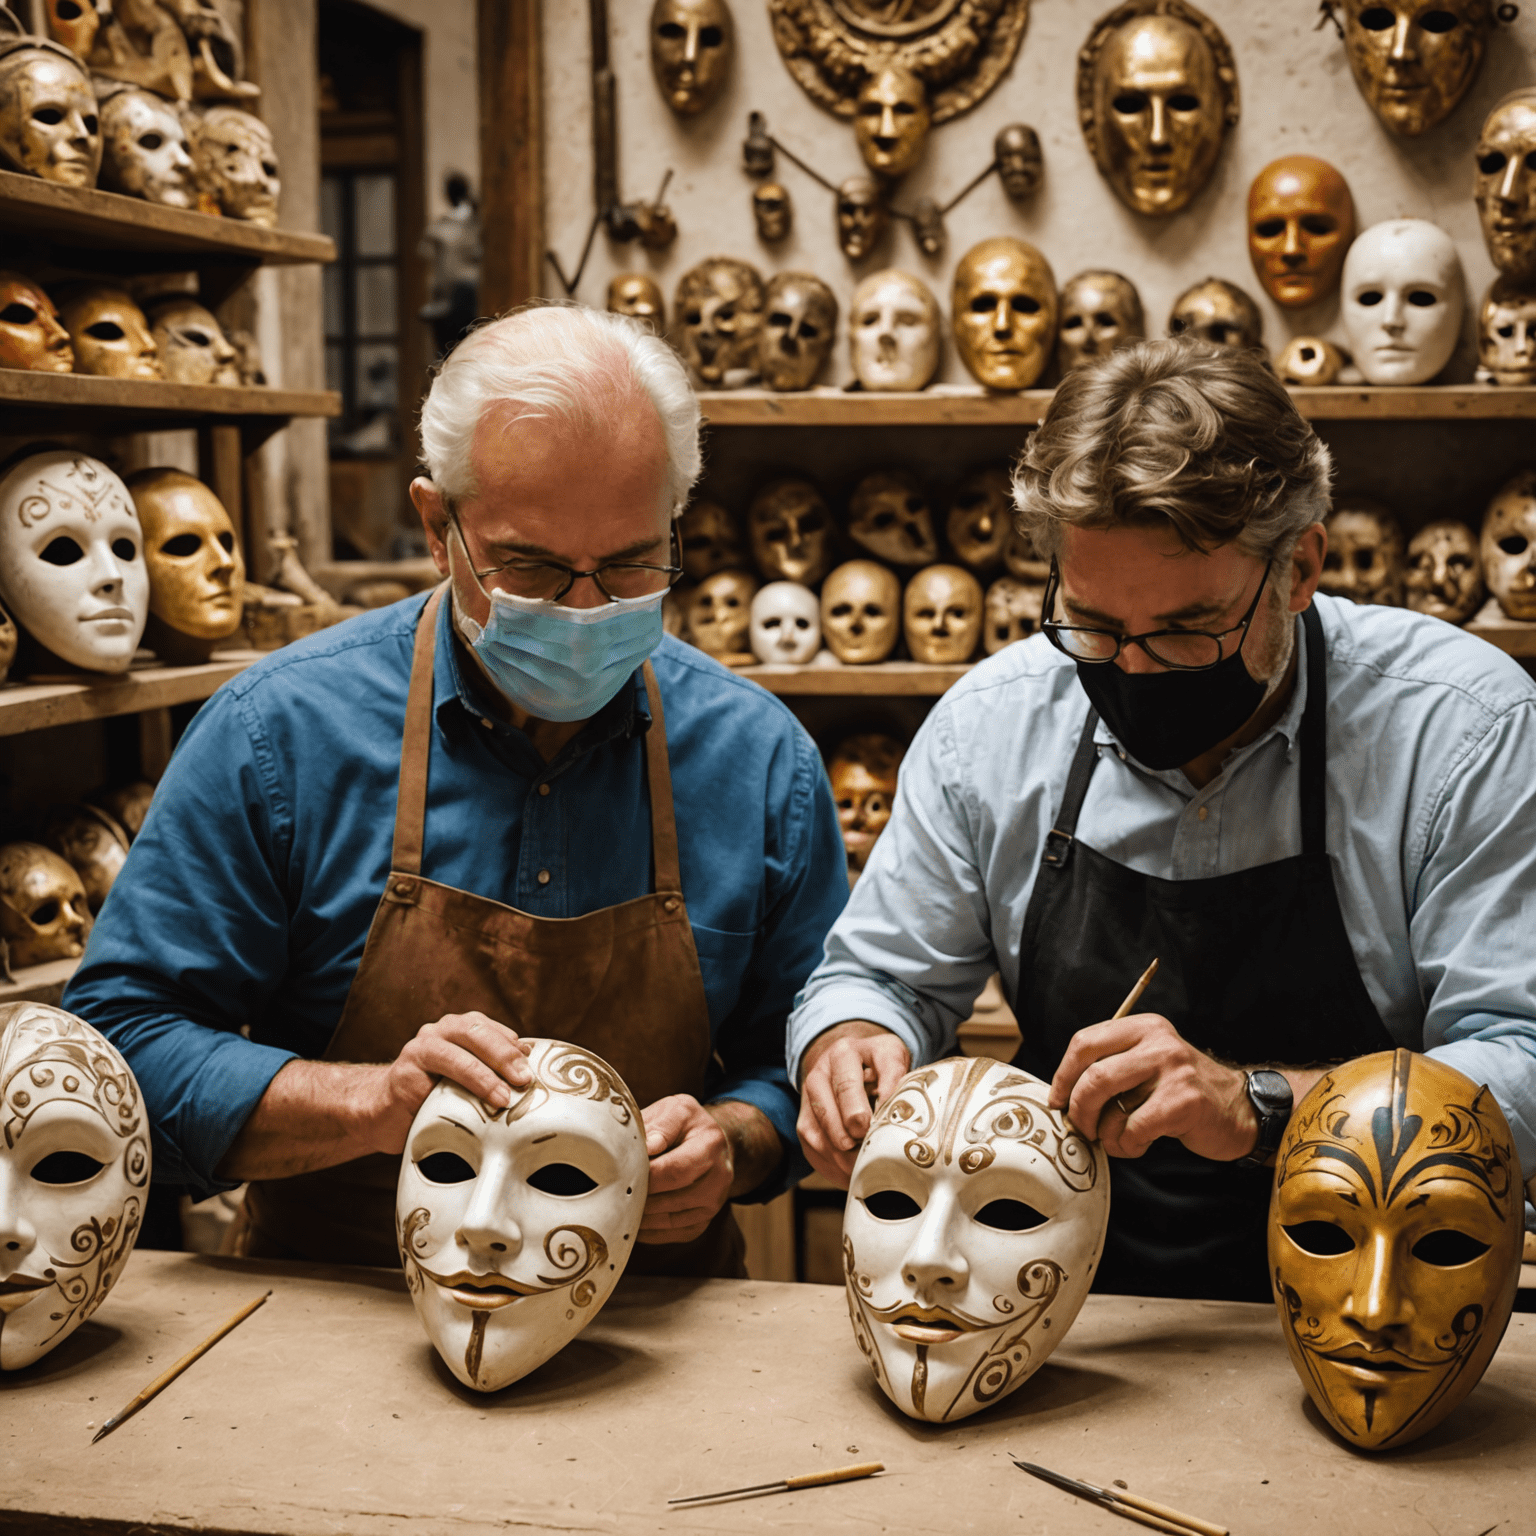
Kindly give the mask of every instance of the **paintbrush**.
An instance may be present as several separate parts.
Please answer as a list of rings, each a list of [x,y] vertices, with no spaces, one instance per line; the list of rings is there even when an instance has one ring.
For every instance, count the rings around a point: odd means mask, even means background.
[[[1128,1016],[1158,971],[1160,961],[1156,956],[1140,977],[1111,1018],[1117,1020]],[[1126,1103],[1127,1095],[1140,1092],[1140,1084],[1137,1088],[1125,1090],[1122,1094],[1114,1096],[1110,1101],[1128,1116],[1144,1101],[1145,1096]]]
[[[1103,1488],[1065,1476],[1038,1465],[1014,1459],[1016,1467],[1073,1495],[1087,1500],[1122,1517],[1175,1536],[1230,1536],[1227,1528],[1180,1512],[1169,1507],[1123,1490]]]
[[[764,1484],[707,1494],[689,1496],[667,1500],[669,1506],[688,1505],[721,1499],[757,1494],[774,1493],[843,1482],[871,1476],[884,1470],[883,1463],[870,1462],[817,1473],[797,1475]]]

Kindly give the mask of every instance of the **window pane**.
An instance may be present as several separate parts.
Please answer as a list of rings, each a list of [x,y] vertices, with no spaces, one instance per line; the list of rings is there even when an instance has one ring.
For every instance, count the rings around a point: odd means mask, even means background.
[[[356,252],[358,256],[392,256],[395,252],[395,177],[389,174],[358,175],[355,182]]]
[[[358,268],[355,274],[355,288],[357,331],[360,336],[393,337],[397,330],[396,295],[396,273],[393,265],[371,265]]]
[[[342,237],[341,224],[341,213],[344,184],[342,178],[333,175],[323,177],[321,189],[321,229],[323,233],[339,243]]]
[[[326,388],[338,392],[342,392],[344,371],[343,351],[340,346],[328,345],[325,350]]]
[[[344,318],[342,302],[343,292],[342,284],[343,274],[341,267],[333,264],[322,268],[323,311],[325,333],[331,337],[340,337],[344,332]]]
[[[397,349],[392,345],[365,345],[358,346],[356,379],[358,412],[362,418],[375,411],[395,409],[397,402]]]

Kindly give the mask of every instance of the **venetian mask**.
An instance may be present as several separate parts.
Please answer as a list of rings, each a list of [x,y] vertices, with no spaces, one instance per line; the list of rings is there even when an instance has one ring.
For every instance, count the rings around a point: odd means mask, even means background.
[[[907,645],[914,660],[927,664],[956,664],[968,662],[976,647],[982,628],[982,589],[974,576],[956,565],[933,565],[919,572],[909,583],[904,594],[904,628]]]
[[[1524,470],[1500,489],[1487,508],[1482,526],[1480,546],[1484,576],[1489,590],[1506,616],[1519,621],[1536,621],[1536,471]]]
[[[1416,137],[1445,120],[1466,93],[1482,61],[1486,40],[1493,26],[1493,0],[1344,0],[1346,50],[1358,89],[1385,126],[1400,137]]]
[[[927,256],[936,257],[942,253],[947,240],[943,211],[932,197],[922,196],[915,200],[910,211],[910,224],[914,238],[920,250]]]
[[[968,252],[955,269],[952,297],[952,324],[957,347],[967,370],[985,387],[998,390],[1023,390],[1036,382],[1049,360],[1056,333],[1057,297],[1053,274],[1043,255],[1031,245],[1007,236],[983,241]]]
[[[1013,513],[1011,478],[1005,467],[986,467],[970,473],[956,490],[946,520],[946,538],[951,549],[960,562],[974,572],[984,572],[1000,563],[1011,526]]]
[[[92,286],[66,293],[60,305],[60,316],[69,334],[74,351],[76,371],[86,374],[132,379],[158,379],[164,377],[156,343],[144,313],[124,289]]]
[[[397,1187],[397,1235],[411,1298],[429,1339],[458,1381],[477,1391],[494,1391],[521,1379],[575,1338],[600,1311],[623,1272],[638,1232],[648,1188],[648,1163],[640,1111],[629,1089],[608,1064],[576,1045],[533,1038],[528,1062],[533,1081],[499,1111],[445,1078],[424,1099],[408,1134]]]
[[[175,382],[239,387],[241,380],[238,357],[216,318],[202,304],[187,296],[180,295],[155,302],[152,307],[152,329],[165,378]]]
[[[1097,167],[1123,202],[1138,214],[1167,215],[1184,208],[1209,180],[1228,129],[1238,121],[1238,97],[1235,68],[1227,41],[1211,20],[1183,0],[1133,0],[1102,17],[1079,56],[1078,87],[1079,116]]]
[[[920,279],[892,268],[868,276],[856,289],[849,318],[850,353],[853,370],[862,388],[873,391],[916,391],[925,388],[938,369],[940,344],[940,309],[931,292]]]
[[[40,286],[18,273],[0,271],[0,367],[59,373],[70,373],[74,367],[74,354],[68,332],[60,322],[54,304]]]
[[[104,463],[67,450],[51,450],[20,460],[0,482],[0,592],[17,623],[62,661],[87,670],[116,673],[127,671],[143,632],[148,610],[149,590],[139,522],[125,485]]]
[[[1462,624],[1471,618],[1483,601],[1484,587],[1477,538],[1463,523],[1452,520],[1438,520],[1421,529],[1408,544],[1406,578],[1406,605],[1414,611],[1435,616],[1453,624]]]
[[[791,232],[793,219],[793,208],[789,192],[777,182],[767,182],[755,188],[752,194],[752,207],[758,235],[765,243],[774,244],[786,239]]]
[[[1221,279],[1209,278],[1187,290],[1176,299],[1168,323],[1169,334],[1203,341],[1217,346],[1245,350],[1262,346],[1262,316],[1253,300],[1238,287]]]
[[[651,323],[659,331],[665,324],[664,300],[661,289],[653,277],[642,273],[621,273],[610,279],[606,307],[608,311]]]
[[[829,286],[807,273],[787,272],[776,274],[768,284],[764,306],[765,316],[759,348],[759,372],[767,389],[788,391],[809,388],[830,354],[836,334],[838,304]]]
[[[1043,157],[1038,135],[1034,129],[1025,124],[1009,124],[999,131],[994,142],[994,156],[999,176],[1007,196],[1016,203],[1027,201],[1038,189],[1043,178]]]
[[[904,471],[873,473],[865,476],[857,485],[850,500],[849,537],[861,548],[880,559],[902,566],[917,567],[936,561],[938,550],[930,504],[914,476]]]
[[[908,69],[894,64],[887,64],[870,74],[858,92],[855,107],[855,133],[859,150],[867,166],[879,176],[896,179],[911,169],[922,155],[932,121],[924,82]]]
[[[88,188],[95,185],[102,154],[96,99],[83,64],[68,49],[50,41],[24,37],[0,41],[0,164],[63,185]]]
[[[127,834],[131,843],[142,827],[154,794],[154,786],[146,781],[138,781],[109,789],[97,797],[101,805]]]
[[[788,580],[812,587],[830,571],[833,558],[832,520],[820,493],[809,481],[793,478],[774,480],[757,492],[749,509],[748,522],[753,560],[767,580]]]
[[[1374,384],[1420,384],[1433,379],[1449,361],[1459,337],[1465,299],[1462,266],[1451,236],[1437,226],[1420,219],[1400,219],[1374,225],[1359,236],[1345,258],[1341,315],[1355,362],[1367,381]]]
[[[846,853],[850,877],[855,877],[864,870],[874,845],[891,818],[898,782],[898,771],[905,749],[895,739],[879,734],[861,734],[846,739],[836,748],[827,766]]]
[[[81,882],[90,913],[98,913],[126,859],[129,843],[126,833],[102,810],[88,804],[56,807],[47,817],[44,830],[45,843],[73,868]]]
[[[1284,156],[1265,167],[1254,180],[1248,194],[1248,245],[1254,269],[1266,291],[1280,305],[1291,308],[1307,306],[1329,296],[1339,283],[1344,257],[1355,232],[1354,204],[1346,181],[1332,165],[1311,155]]]
[[[702,579],[693,595],[687,615],[687,634],[693,644],[716,659],[750,657],[749,632],[751,605],[759,583],[750,575],[737,571],[721,571]]]
[[[870,256],[884,237],[888,224],[888,216],[878,184],[871,177],[857,176],[846,179],[838,188],[835,208],[838,243],[846,257],[853,261],[860,261]]]
[[[765,291],[760,275],[748,264],[729,257],[714,257],[698,264],[681,277],[674,300],[674,320],[682,328],[681,351],[686,361],[705,386],[728,386],[755,375]]]
[[[1004,576],[992,583],[985,593],[983,619],[983,638],[986,654],[993,655],[1008,645],[1029,637],[1038,629],[1042,616],[1044,589],[1041,584]]]
[[[1385,505],[1367,498],[1339,498],[1333,511],[1326,520],[1327,546],[1319,587],[1325,593],[1367,605],[1402,606],[1404,595],[1404,537],[1397,518]]]
[[[1298,1105],[1279,1148],[1269,1219],[1268,1249],[1276,1304],[1293,1365],[1319,1413],[1351,1444],[1370,1451],[1405,1445],[1441,1421],[1475,1388],[1505,1331],[1516,1296],[1523,1238],[1523,1198],[1510,1129],[1492,1094],[1444,1062],[1400,1048],[1359,1058],[1330,1069]]]
[[[1004,565],[1007,574],[1017,580],[1043,586],[1050,574],[1050,561],[1041,555],[1029,534],[1022,531],[1015,523],[1010,529],[1003,553]]]
[[[240,626],[245,567],[231,520],[222,503],[199,479],[174,469],[153,468],[136,472],[127,481],[142,527],[150,590],[150,613],[168,629],[204,642],[228,638]]]
[[[1110,1192],[1106,1154],[1048,1106],[1049,1085],[1008,1064],[986,1058],[949,1058],[907,1074],[876,1114],[853,1169],[843,1228],[847,1299],[856,1340],[880,1387],[903,1413],[929,1422],[953,1422],[986,1407],[1015,1390],[1039,1369],[1070,1328],[1087,1294],[1106,1233]]]
[[[68,48],[82,60],[89,59],[100,24],[95,0],[45,0],[46,25],[50,36],[57,42]]]
[[[34,1363],[70,1335],[97,1310],[124,1272],[140,1229],[151,1169],[148,1127],[138,1086],[124,1059],[102,1035],[78,1017],[46,1004],[25,1001],[0,1006],[0,1270],[0,1370],[18,1370]]]
[[[1056,352],[1059,371],[1064,375],[1072,369],[1146,336],[1144,314],[1139,294],[1130,280],[1115,272],[1098,270],[1080,273],[1068,281],[1060,293],[1060,318]]]
[[[720,570],[744,568],[748,562],[746,542],[737,521],[717,502],[705,499],[692,502],[683,513],[678,523],[681,563],[688,578],[697,581]]]
[[[100,184],[109,189],[176,208],[194,208],[197,196],[190,143],[176,110],[167,102],[150,92],[129,88],[108,96],[101,106],[103,153]]]
[[[1490,113],[1483,126],[1476,150],[1475,196],[1486,247],[1495,267],[1507,278],[1526,286],[1536,283],[1536,89],[1526,87],[1503,98]]]
[[[1529,386],[1536,383],[1536,294],[1516,288],[1506,278],[1499,278],[1490,288],[1482,304],[1479,317],[1479,366],[1476,376],[1478,381],[1510,386]]]
[[[1296,386],[1326,386],[1334,383],[1345,365],[1345,357],[1338,347],[1328,340],[1310,336],[1295,336],[1288,341],[1276,361],[1276,371],[1284,384]]]
[[[279,168],[271,132],[259,118],[233,107],[212,107],[204,114],[193,135],[194,165],[199,186],[215,198],[224,215],[267,227],[276,225],[280,191]]]
[[[72,866],[52,850],[33,842],[15,842],[0,847],[0,935],[6,943],[6,957],[11,967],[25,967],[81,956],[93,922],[82,881]]]
[[[808,587],[793,581],[774,581],[762,588],[753,599],[750,612],[750,643],[753,654],[762,663],[803,665],[810,662],[820,648],[821,640],[819,599]]]
[[[839,661],[849,664],[866,664],[884,661],[895,648],[900,631],[901,609],[901,586],[895,575],[886,567],[869,560],[853,560],[837,567],[827,578],[821,590],[821,623],[824,642]]]
[[[664,99],[678,117],[692,117],[704,111],[718,96],[729,70],[733,48],[733,22],[726,0],[656,0],[651,13],[651,55],[653,71]]]

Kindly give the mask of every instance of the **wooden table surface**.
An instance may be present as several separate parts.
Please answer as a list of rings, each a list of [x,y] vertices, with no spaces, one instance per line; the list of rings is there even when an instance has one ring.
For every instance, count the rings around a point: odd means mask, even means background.
[[[856,1351],[839,1288],[747,1282],[626,1281],[587,1332],[525,1381],[487,1397],[460,1388],[430,1351],[398,1274],[140,1252],[98,1316],[33,1368],[0,1375],[0,1530],[111,1536],[178,1531],[374,1536],[412,1529],[438,1536],[547,1532],[966,1532],[1124,1536],[1141,1529],[1035,1481],[1010,1466],[1009,1453],[1103,1484],[1120,1477],[1135,1491],[1230,1527],[1236,1536],[1270,1533],[1514,1536],[1536,1531],[1536,1316],[1517,1315],[1483,1382],[1449,1420],[1409,1449],[1375,1458],[1348,1449],[1320,1425],[1292,1371],[1270,1308],[1091,1296],[1067,1340],[1030,1382],[991,1409],[947,1428],[909,1422],[886,1404]],[[665,1499],[865,1460],[883,1460],[889,1471],[874,1480],[672,1513]],[[134,1418],[97,1446],[91,1431],[158,1373],[269,1284],[272,1300]]]

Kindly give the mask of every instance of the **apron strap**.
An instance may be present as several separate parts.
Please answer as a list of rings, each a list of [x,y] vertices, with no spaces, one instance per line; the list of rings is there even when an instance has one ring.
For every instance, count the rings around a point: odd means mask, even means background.
[[[1041,862],[1058,868],[1066,865],[1078,819],[1098,757],[1094,736],[1099,720],[1097,712],[1091,706],[1072,762],[1066,787],[1054,827],[1047,835]]]
[[[679,851],[662,700],[658,682],[651,661],[643,663],[643,675],[652,721],[646,736],[646,755],[653,839],[653,859],[656,891],[681,894]]]
[[[447,589],[445,584],[439,586],[424,607],[416,631],[403,734],[391,867],[396,872],[417,875],[421,874],[428,768],[430,754],[435,650],[436,620]]]
[[[1319,614],[1314,602],[1303,611],[1302,620],[1306,643],[1307,700],[1300,728],[1300,791],[1303,855],[1326,855],[1326,715],[1327,709],[1326,642]]]

